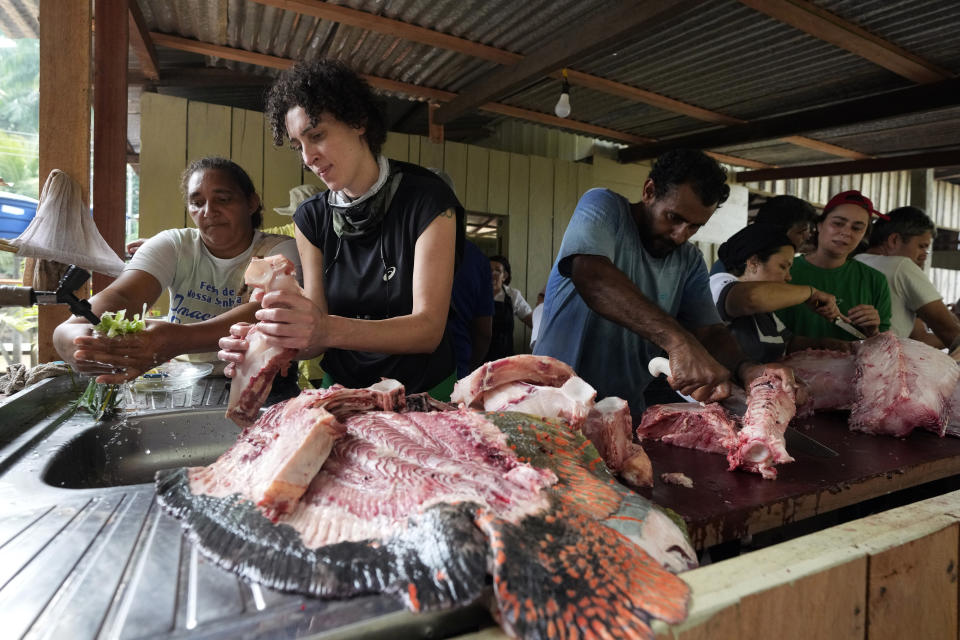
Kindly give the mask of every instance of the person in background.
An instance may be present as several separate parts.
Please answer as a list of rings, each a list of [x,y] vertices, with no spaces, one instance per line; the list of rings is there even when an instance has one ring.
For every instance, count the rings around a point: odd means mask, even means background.
[[[960,346],[960,320],[950,312],[939,293],[922,270],[936,233],[936,226],[923,210],[907,206],[889,211],[886,220],[878,220],[873,226],[867,251],[856,256],[855,259],[883,273],[889,285],[892,304],[891,328],[899,337],[909,337],[926,342],[937,348],[947,347],[953,354]],[[932,334],[925,327],[930,327]]]
[[[891,307],[890,290],[883,274],[859,261],[849,259],[870,229],[872,215],[884,216],[875,209],[870,199],[857,190],[840,192],[831,198],[825,207],[816,226],[815,250],[797,258],[791,269],[791,282],[797,285],[808,285],[834,295],[840,312],[868,338],[890,328]],[[778,316],[794,334],[812,337],[851,340],[857,339],[805,305],[799,304],[777,312]]]
[[[490,285],[491,279],[490,262],[473,242],[466,240],[464,246],[464,256],[455,276],[452,290],[451,303],[454,312],[450,317],[448,326],[452,336],[457,365],[457,377],[462,378],[483,363],[491,342],[494,307],[493,295]]]
[[[294,239],[283,236],[265,234],[258,230],[262,222],[262,203],[249,176],[238,164],[224,158],[207,157],[193,162],[182,175],[181,186],[188,212],[196,228],[168,229],[143,242],[118,278],[90,299],[93,312],[99,317],[103,312],[125,309],[129,317],[154,304],[166,288],[171,296],[167,321],[148,320],[146,329],[141,333],[112,338],[93,336],[93,325],[81,318],[71,318],[55,328],[54,345],[61,357],[80,373],[97,376],[97,383],[117,383],[129,380],[179,354],[193,354],[192,360],[215,362],[218,341],[234,323],[252,321],[259,304],[248,301],[249,294],[244,294],[243,274],[251,258],[281,253],[299,267],[300,261]]]
[[[660,155],[643,185],[641,201],[634,203],[607,189],[590,189],[580,198],[566,231],[547,284],[542,324],[534,354],[555,357],[565,362],[598,391],[598,397],[617,396],[628,401],[633,419],[638,423],[647,403],[643,393],[653,379],[647,368],[650,360],[667,352],[672,372],[669,382],[673,389],[701,401],[718,401],[729,395],[731,375],[745,385],[763,373],[779,376],[787,388],[797,389],[792,370],[780,364],[764,365],[746,356],[721,320],[711,295],[706,264],[698,248],[688,242],[729,196],[725,170],[700,150],[678,149]]]
[[[817,217],[815,208],[807,202],[799,198],[788,195],[780,195],[766,200],[759,208],[752,224],[763,224],[780,230],[788,237],[797,250],[802,253],[812,249],[809,243],[812,236],[812,230]],[[719,256],[710,269],[711,275],[727,271],[724,262]]]
[[[518,318],[525,324],[532,327],[532,310],[527,302],[518,290],[509,286],[511,279],[511,268],[508,260],[505,256],[496,255],[489,258],[494,305],[493,328],[490,347],[485,360],[490,361],[514,355],[513,338],[514,317]]]
[[[728,268],[728,272],[711,275],[710,281],[711,291],[721,318],[727,323],[745,354],[760,362],[771,362],[780,359],[787,352],[810,348],[818,348],[850,351],[851,342],[829,338],[810,338],[792,334],[773,312],[798,304],[803,304],[829,321],[841,316],[834,296],[808,285],[789,284],[791,267],[794,260],[795,246],[780,226],[755,222],[738,232],[720,246],[719,254]]]
[[[531,352],[535,347],[539,333],[540,325],[542,319],[545,296],[545,291],[541,290],[538,294],[537,300],[537,304],[532,313],[532,322],[530,344]]]
[[[294,187],[289,190],[290,203],[286,206],[280,207],[274,207],[274,211],[281,215],[292,217],[299,205],[306,200],[322,192],[322,188],[316,185],[310,184],[302,184]],[[295,236],[295,226],[291,219],[291,222],[265,229],[266,232],[286,235],[292,238]]]
[[[323,59],[298,63],[280,74],[268,93],[266,114],[276,146],[287,140],[308,168],[330,188],[327,192],[300,203],[294,215],[296,241],[303,263],[305,295],[282,292],[266,293],[257,317],[267,345],[297,350],[301,359],[324,354],[324,387],[337,383],[352,388],[364,388],[387,376],[401,382],[408,393],[428,392],[438,399],[447,400],[457,377],[454,354],[447,326],[454,273],[462,255],[465,226],[463,208],[444,180],[423,167],[389,160],[380,152],[388,134],[383,111],[367,82],[341,62]],[[250,327],[237,324],[221,342],[220,357],[234,365],[241,362],[248,345],[243,338]]]

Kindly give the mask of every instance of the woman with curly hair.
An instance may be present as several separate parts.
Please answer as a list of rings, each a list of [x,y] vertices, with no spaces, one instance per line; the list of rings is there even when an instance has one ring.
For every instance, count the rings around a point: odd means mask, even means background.
[[[306,166],[330,188],[300,204],[294,215],[295,235],[303,266],[305,296],[278,292],[265,295],[257,318],[271,345],[297,349],[301,359],[324,354],[325,386],[335,382],[353,388],[368,386],[383,377],[396,378],[411,392],[430,391],[436,398],[447,399],[456,378],[453,350],[446,330],[455,265],[462,251],[464,231],[463,210],[450,188],[433,172],[408,163],[387,160],[380,152],[386,137],[386,124],[368,83],[339,61],[300,62],[280,75],[268,94],[266,113],[277,146],[287,140]],[[235,364],[243,359],[245,326],[236,326],[221,342],[221,358]]]

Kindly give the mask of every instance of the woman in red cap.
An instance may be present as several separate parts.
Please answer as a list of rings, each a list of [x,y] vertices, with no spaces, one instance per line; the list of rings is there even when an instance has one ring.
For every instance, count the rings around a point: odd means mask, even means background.
[[[875,209],[871,200],[855,189],[837,194],[827,203],[816,225],[815,250],[796,259],[791,269],[792,284],[807,285],[834,295],[839,309],[847,320],[868,337],[890,328],[891,302],[889,287],[882,273],[860,262],[848,259],[868,232],[872,215],[884,216]],[[777,315],[792,332],[799,335],[852,340],[856,338],[804,305],[797,305],[780,311]]]

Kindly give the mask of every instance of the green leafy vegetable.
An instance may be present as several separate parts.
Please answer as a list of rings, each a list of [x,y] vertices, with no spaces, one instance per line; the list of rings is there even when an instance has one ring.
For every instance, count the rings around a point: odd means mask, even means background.
[[[91,413],[95,420],[99,420],[105,415],[113,413],[120,407],[121,396],[119,385],[113,384],[101,384],[92,379],[85,390],[77,401],[77,407],[86,410]]]
[[[122,402],[122,395],[118,384],[101,384],[92,379],[86,389],[77,401],[77,406],[90,412],[96,420],[119,409]],[[114,337],[141,332],[145,328],[146,304],[144,304],[143,312],[127,319],[125,309],[114,312],[107,311],[102,314],[100,323],[94,327],[94,331],[106,337]]]
[[[126,312],[126,308],[115,312],[106,311],[102,314],[100,323],[94,327],[95,331],[108,337],[115,337],[119,335],[123,335],[140,332],[145,328],[145,322],[144,318],[146,311],[146,305],[144,305],[143,313],[134,315],[131,319],[125,318]]]

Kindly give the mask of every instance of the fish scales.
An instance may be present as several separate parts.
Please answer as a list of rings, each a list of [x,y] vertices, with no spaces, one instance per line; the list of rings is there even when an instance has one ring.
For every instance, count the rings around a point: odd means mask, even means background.
[[[348,435],[339,440],[299,506],[318,500],[317,486],[359,472],[353,482],[362,482],[362,475],[348,455],[400,457],[380,464],[409,464],[427,485],[434,480],[441,486],[459,469],[461,476],[483,477],[485,464],[492,469],[510,469],[518,483],[540,488],[534,510],[501,504],[498,497],[475,491],[455,502],[452,494],[428,494],[429,505],[406,504],[409,512],[396,527],[383,529],[381,537],[308,546],[293,525],[268,521],[255,505],[241,497],[219,498],[192,494],[185,470],[158,475],[158,496],[163,507],[181,519],[202,551],[222,566],[270,587],[330,598],[380,592],[396,595],[411,610],[426,610],[467,604],[483,596],[491,573],[501,623],[510,635],[522,638],[556,638],[578,626],[584,635],[651,638],[650,620],[655,617],[674,623],[684,618],[689,597],[688,586],[671,572],[695,567],[695,553],[673,521],[650,502],[616,482],[592,444],[562,422],[545,421],[515,413],[479,414],[463,410],[424,414],[372,412],[345,419]],[[399,436],[380,433],[363,447],[349,441],[377,420],[398,421]],[[455,458],[464,441],[472,459],[443,464],[443,454]],[[542,473],[555,474],[557,482],[542,484]],[[394,506],[381,505],[386,513]]]

